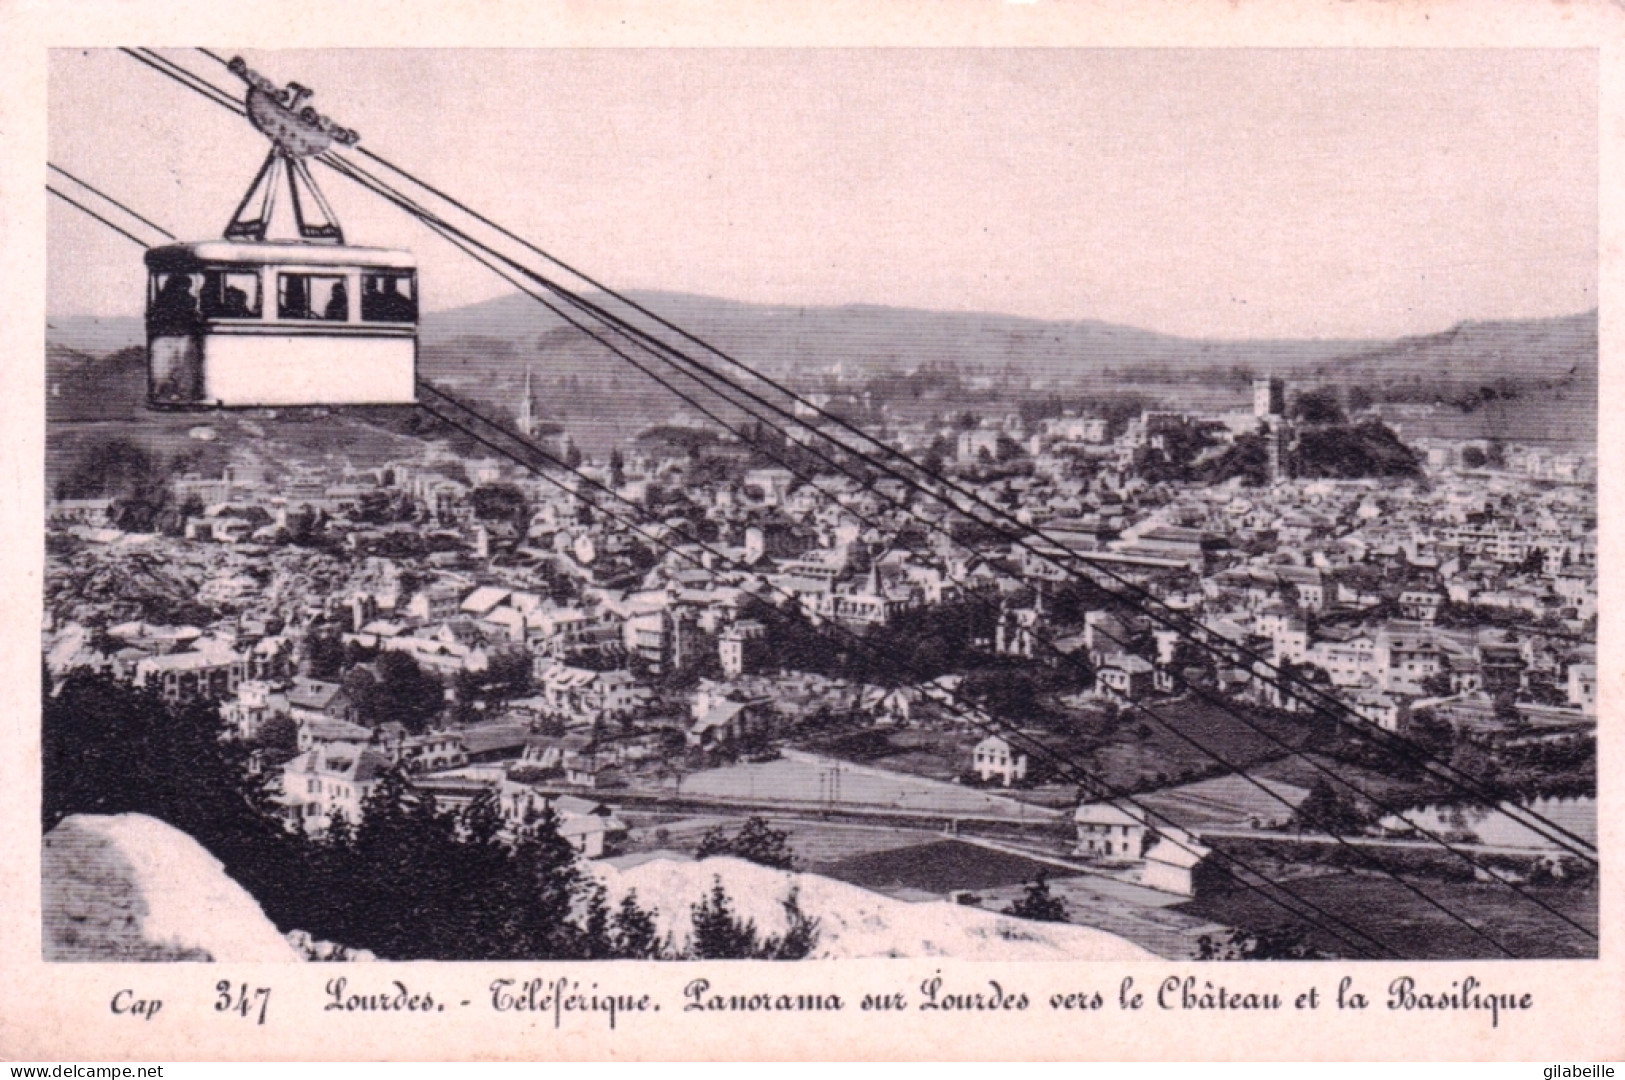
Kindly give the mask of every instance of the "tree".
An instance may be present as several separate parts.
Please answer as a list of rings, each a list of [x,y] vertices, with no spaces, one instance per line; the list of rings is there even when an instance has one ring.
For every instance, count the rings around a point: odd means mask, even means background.
[[[715,856],[730,856],[777,869],[792,870],[796,869],[796,859],[788,844],[788,832],[774,829],[761,816],[752,816],[746,820],[737,833],[729,836],[724,826],[718,825],[703,834],[695,858],[703,859]]]
[[[1455,741],[1455,730],[1453,725],[1428,708],[1412,712],[1408,720],[1405,735],[1428,755],[1448,757]]]
[[[787,930],[783,935],[760,936],[754,921],[737,915],[719,876],[715,876],[710,894],[699,903],[691,906],[692,927],[688,955],[692,959],[744,959],[789,960],[804,959],[815,950],[821,934],[819,920],[808,916],[800,909],[798,889],[793,888],[781,903],[786,915]]]
[[[642,909],[637,902],[636,890],[629,890],[623,898],[612,920],[610,934],[615,955],[629,959],[654,959],[663,957],[665,949],[658,936],[655,911]]]
[[[719,875],[714,877],[711,892],[699,903],[691,906],[691,931],[689,954],[692,959],[755,959],[761,948],[760,936],[753,921],[737,916]]]
[[[287,714],[278,714],[268,718],[260,725],[255,742],[262,747],[286,751],[291,751],[297,748],[298,724]]]
[[[942,474],[945,463],[952,453],[953,447],[945,436],[939,435],[933,440],[924,453],[921,459],[922,470],[931,477],[938,477]]]
[[[618,447],[611,450],[608,462],[611,487],[618,489],[626,483],[624,456]]]
[[[1435,672],[1421,679],[1419,685],[1424,695],[1431,697],[1441,697],[1448,696],[1452,690],[1450,677],[1447,672]]]
[[[500,651],[492,654],[485,677],[485,684],[501,697],[521,697],[529,693],[532,687],[532,660],[527,652],[518,649],[510,651]]]
[[[1292,410],[1293,417],[1307,423],[1324,424],[1341,424],[1345,422],[1345,417],[1336,387],[1327,386],[1304,391],[1298,395]]]
[[[298,510],[289,511],[286,517],[286,529],[289,542],[297,546],[317,546],[323,541],[326,522],[325,514],[318,510],[302,505]]]
[[[1462,463],[1466,468],[1476,470],[1483,469],[1487,462],[1487,456],[1483,450],[1476,446],[1468,446],[1462,451],[1461,456]]]
[[[1333,786],[1327,778],[1319,776],[1312,784],[1307,796],[1294,812],[1292,821],[1295,828],[1301,831],[1316,831],[1334,835],[1360,832],[1368,822],[1366,816],[1348,795]]]
[[[523,492],[512,484],[494,483],[482,485],[471,492],[470,501],[476,517],[483,521],[503,521],[518,524],[528,521],[528,506]]]
[[[422,732],[444,707],[444,688],[435,676],[423,670],[414,658],[403,652],[386,649],[375,662],[377,683],[373,690],[355,703],[359,717],[364,723],[375,724],[397,720],[413,733]]]
[[[285,930],[297,925],[307,888],[298,841],[283,828],[266,777],[249,773],[249,746],[228,738],[217,707],[197,700],[170,706],[157,693],[82,669],[69,673],[53,693],[51,681],[44,681],[41,708],[42,826],[47,832],[68,815],[137,813],[157,818],[189,834],[222,863],[227,873],[257,898],[269,917]]]
[[[765,958],[779,960],[797,960],[806,958],[812,955],[821,937],[820,920],[809,916],[799,907],[799,890],[793,886],[781,906],[785,909],[787,928],[785,934],[775,942],[771,939],[773,955]]]
[[[1207,961],[1250,960],[1298,960],[1327,958],[1325,954],[1309,945],[1301,928],[1285,928],[1249,930],[1237,928],[1218,938],[1203,934],[1198,939],[1198,960]]]
[[[1040,871],[1036,879],[1027,885],[1022,896],[1003,909],[1004,914],[1035,921],[1054,922],[1068,922],[1067,909],[1064,899],[1051,895],[1046,872]]]
[[[147,813],[188,833],[223,864],[226,872],[250,892],[281,931],[301,928],[320,938],[396,960],[563,960],[601,957],[664,958],[671,952],[658,940],[654,913],[641,909],[630,893],[612,912],[548,808],[521,827],[505,823],[494,792],[486,791],[459,812],[444,811],[397,768],[381,776],[365,799],[357,823],[336,818],[319,837],[306,834],[301,817],[289,831],[263,777],[248,773],[249,747],[227,737],[217,709],[199,702],[168,706],[158,694],[86,671],[76,671],[42,696],[43,827],[48,830],[70,814]],[[786,901],[787,931],[762,939],[747,921],[734,943],[753,958],[791,959],[810,954],[817,941],[817,922],[801,913],[793,895]],[[725,894],[719,908],[714,895],[706,904],[730,914]]]

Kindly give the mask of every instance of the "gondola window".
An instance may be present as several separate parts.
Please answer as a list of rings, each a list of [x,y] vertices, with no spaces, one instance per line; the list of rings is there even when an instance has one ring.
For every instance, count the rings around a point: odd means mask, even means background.
[[[337,322],[349,321],[348,288],[342,275],[296,274],[283,273],[278,276],[278,317],[284,319],[302,319]]]
[[[203,313],[209,318],[259,318],[261,314],[260,274],[256,271],[239,271],[211,270],[206,273],[203,291]]]
[[[196,273],[166,272],[151,275],[149,318],[156,328],[167,330],[183,330],[192,328],[199,316],[198,294],[203,282],[203,275]]]
[[[417,308],[414,276],[411,272],[392,273],[364,273],[362,277],[362,292],[361,315],[363,321],[380,322],[416,322]]]

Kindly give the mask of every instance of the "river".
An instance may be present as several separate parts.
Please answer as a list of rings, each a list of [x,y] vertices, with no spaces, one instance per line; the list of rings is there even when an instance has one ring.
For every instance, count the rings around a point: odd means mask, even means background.
[[[1484,845],[1537,849],[1555,847],[1553,843],[1500,811],[1475,807],[1439,806],[1407,811],[1404,817],[1422,829],[1441,835],[1466,831],[1472,833]],[[1595,799],[1591,797],[1573,798],[1541,798],[1521,806],[1592,845],[1597,841],[1597,816]],[[1404,828],[1405,823],[1392,816],[1384,820],[1385,827]]]

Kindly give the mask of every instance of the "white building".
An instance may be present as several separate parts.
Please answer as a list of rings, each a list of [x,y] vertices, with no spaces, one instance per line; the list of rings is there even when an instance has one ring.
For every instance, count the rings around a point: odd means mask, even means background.
[[[766,633],[766,626],[757,620],[743,619],[724,629],[718,640],[719,657],[724,676],[728,678],[737,678],[754,668],[754,662]]]
[[[1074,816],[1078,836],[1075,854],[1111,861],[1135,861],[1141,858],[1147,827],[1139,816],[1110,803],[1086,803],[1078,806]]]
[[[318,746],[291,759],[283,766],[282,799],[291,816],[303,820],[307,830],[314,832],[325,830],[339,813],[348,823],[357,824],[361,820],[363,803],[390,764],[385,755],[369,748],[358,751],[341,745],[332,747]]]
[[[986,783],[997,776],[1006,788],[1013,783],[1025,779],[1028,769],[1028,756],[1013,749],[1005,739],[996,735],[992,735],[979,742],[973,750],[973,768],[980,780]]]
[[[1184,896],[1195,896],[1195,871],[1211,850],[1199,842],[1195,836],[1181,829],[1171,828],[1163,830],[1159,839],[1145,854],[1140,883],[1147,887]]]
[[[1576,663],[1570,665],[1568,672],[1568,699],[1570,704],[1579,708],[1587,716],[1597,716],[1597,669],[1594,663]]]

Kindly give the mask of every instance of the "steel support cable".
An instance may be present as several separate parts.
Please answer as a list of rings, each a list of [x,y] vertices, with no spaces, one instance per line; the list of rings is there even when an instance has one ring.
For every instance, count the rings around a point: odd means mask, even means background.
[[[57,189],[47,184],[46,189],[48,193],[67,203],[98,222],[146,250],[150,245],[118,225]]]
[[[241,116],[247,116],[246,106],[233,94],[222,89],[181,65],[163,56],[154,49],[120,47],[121,51],[158,72],[209,98],[215,103]]]
[[[211,88],[211,84],[203,83],[201,76],[193,76],[188,73],[187,72],[187,76],[189,76],[189,80],[187,80],[185,80],[185,84],[191,84],[190,80],[197,80],[199,84],[202,83],[205,88],[215,89],[215,96],[212,98],[217,100],[218,104],[225,104],[232,109],[237,110],[236,102],[232,101],[221,91],[217,91],[219,89]],[[724,395],[721,395],[720,391],[713,390],[713,393],[718,393],[718,396],[723,396],[723,400],[727,400],[737,408],[743,408],[745,412],[759,421],[763,418],[756,413],[752,413],[751,409],[747,408],[747,406],[739,406],[738,401],[731,400]],[[1447,849],[1460,858],[1468,859],[1466,860],[1472,863],[1470,856],[1464,856],[1464,853],[1460,853],[1453,848],[1449,848],[1449,846],[1445,844],[1445,841],[1439,839],[1434,836],[1430,835],[1430,839],[1431,838],[1446,846],[1446,850]],[[1501,879],[1500,875],[1491,873],[1490,871],[1490,875],[1496,879],[1504,883],[1507,883],[1523,896],[1523,890],[1518,890],[1515,885],[1507,880]],[[1545,905],[1538,900],[1536,900],[1537,905],[1542,906],[1542,908],[1546,908],[1558,917],[1557,918],[1568,920],[1554,909],[1547,908],[1547,905]],[[419,209],[412,212],[418,214],[419,218],[424,218],[426,215],[426,211],[423,210],[423,208],[417,208]],[[179,67],[179,65],[173,65],[162,58],[158,57],[166,66],[167,67]],[[571,296],[573,295],[568,293],[570,292],[565,291],[563,295],[571,298],[569,299],[577,299],[577,305],[580,305],[580,302],[578,302],[578,297]],[[1571,926],[1575,926],[1579,931],[1584,932],[1584,927],[1579,927],[1578,924],[1574,924],[1571,921]],[[851,451],[850,447],[846,447],[841,443],[836,443],[845,450]],[[1278,741],[1274,741],[1278,745],[1282,745],[1282,749],[1289,749],[1290,753],[1290,747],[1286,747]],[[1571,854],[1581,854],[1581,858],[1584,858],[1583,853],[1574,853],[1571,850]],[[837,463],[837,468],[841,471],[845,471],[845,469],[840,469]],[[351,175],[351,179],[356,179],[355,175]],[[1420,830],[1420,832],[1427,833],[1427,830]],[[155,67],[157,66],[150,63],[150,67]],[[206,93],[206,91],[198,91],[198,93]],[[640,370],[645,370],[646,373],[648,369],[643,369],[640,366]],[[543,281],[544,284],[552,284],[545,281]],[[696,377],[694,382],[700,382]],[[717,416],[718,422],[721,422],[719,417]],[[777,429],[777,426],[776,425],[774,429],[781,430],[783,429]],[[1253,778],[1248,778],[1249,781],[1253,780]],[[176,78],[176,76],[172,75],[172,78]],[[1305,758],[1305,760],[1310,760],[1310,758]],[[1505,807],[1503,807],[1503,812],[1505,812]],[[192,86],[193,89],[198,89],[194,87],[196,86]],[[1474,861],[1474,866],[1478,866],[1477,865]],[[217,61],[219,57],[215,57]],[[531,276],[535,276],[535,274],[531,274]],[[726,423],[722,425],[726,427]],[[1510,813],[1507,817],[1511,817]],[[1550,836],[1546,837],[1550,840]],[[378,182],[375,179],[374,182]],[[404,205],[403,208],[407,208]],[[511,259],[506,261],[512,261]],[[555,288],[554,291],[558,291]],[[1430,775],[1434,775],[1431,772]],[[1365,794],[1364,792],[1359,794]],[[1517,818],[1513,820],[1518,820]],[[847,474],[850,476],[850,473]],[[653,355],[653,351],[651,351]],[[161,70],[161,68],[158,69]],[[332,164],[332,162],[329,163]],[[410,208],[407,209],[410,210]],[[486,249],[489,250],[489,248]],[[595,311],[596,314],[596,308]],[[605,324],[608,325],[608,323]],[[831,441],[834,442],[834,440]],[[827,460],[827,458],[824,459]],[[1107,636],[1110,637],[1110,635]],[[1112,639],[1115,640],[1115,638]],[[1183,734],[1183,732],[1180,733]],[[1253,782],[1256,783],[1256,781]],[[1383,808],[1386,809],[1386,807]],[[1414,823],[1411,824],[1414,825]],[[134,55],[136,54],[131,54]],[[157,54],[152,54],[155,55]],[[141,57],[136,57],[139,58]],[[1270,793],[1273,794],[1275,793]],[[1408,820],[1410,819],[1405,819]]]
[[[674,555],[703,568],[702,558],[636,524],[632,519],[608,509],[556,477],[551,476],[528,459],[428,405],[419,404],[427,413],[473,440],[596,509],[600,513]],[[420,380],[419,386],[539,458],[643,514],[645,510],[556,457],[484,417],[479,412],[434,385]],[[1069,774],[1066,778],[1104,793],[1106,801],[1134,806],[1141,820],[1155,819],[1183,833],[1184,827],[1057,754],[1039,742],[1029,744],[1035,755],[1054,761]],[[1212,849],[1230,867],[1238,867],[1264,884],[1357,935],[1391,957],[1397,955],[1393,949],[1363,930],[1269,878],[1233,853]],[[1266,898],[1296,918],[1332,935],[1364,956],[1371,957],[1371,953],[1325,923],[1303,913],[1240,874],[1227,870],[1231,879]],[[982,731],[1008,738],[1013,732],[994,727],[976,718],[987,713],[971,701],[960,707],[933,696],[932,700],[954,715]],[[734,562],[724,553],[685,534],[684,539],[689,544],[728,563]],[[1163,833],[1164,840],[1193,856],[1204,854]],[[857,647],[874,647],[841,628]],[[795,604],[795,595],[769,585]],[[951,693],[955,703],[962,700],[957,693]]]
[[[1538,898],[1524,891],[1518,884],[1454,846],[1440,836],[1406,817],[1404,812],[1385,802],[1253,722],[1227,700],[1194,687],[1186,687],[1205,702],[1216,707],[1287,753],[1299,757],[1317,771],[1409,824],[1418,832],[1472,868],[1509,888],[1536,906],[1584,935],[1595,938],[1595,933]],[[563,314],[547,300],[531,291],[531,286],[520,281],[474,249],[465,234],[451,235],[446,225],[412,200],[356,167],[333,165],[354,182],[366,184],[376,193],[396,201],[469,255],[542,304],[550,311],[649,377],[732,433],[739,434],[727,421],[570,317]],[[1293,805],[1277,792],[1197,741],[1141,703],[1125,697],[1131,705],[1197,751],[1236,773],[1246,782],[1273,800],[1290,809]],[[1338,844],[1356,852],[1358,856],[1403,887],[1480,936],[1490,939],[1464,918],[1389,869],[1364,850],[1342,838],[1333,836]],[[1058,656],[1063,656],[1047,638],[1028,631]],[[763,422],[761,417],[745,406],[729,401],[754,419]],[[863,523],[878,527],[878,523],[855,511],[850,511]],[[806,481],[807,477],[781,458],[793,474]],[[840,471],[846,472],[841,465],[820,454],[821,458]],[[941,531],[941,527],[918,518],[925,527]],[[1122,647],[1125,643],[1108,632],[1107,638]],[[973,593],[973,599],[988,603]]]
[[[125,204],[115,199],[69,172],[48,161],[47,166],[49,170],[56,172],[118,209],[125,214],[172,241],[175,239],[175,235],[133,210]]]
[[[1483,869],[1477,863],[1464,853],[1457,850],[1451,847],[1445,842],[1440,838],[1434,836],[1426,830],[1419,827],[1416,828],[1420,831],[1427,835],[1432,839],[1439,843],[1452,853],[1464,859],[1474,866],[1476,870],[1477,869]],[[1584,927],[1582,927],[1568,919],[1560,913],[1555,911],[1554,909],[1551,909],[1537,900],[1533,900],[1537,905],[1541,906],[1552,913],[1555,916],[1567,922],[1583,933],[1588,933]],[[1293,750],[1293,749],[1267,733],[1258,728],[1254,725],[1248,723],[1248,726],[1259,732],[1260,734],[1264,734],[1273,742],[1277,745],[1286,750],[1290,753],[1296,753],[1298,752]],[[753,412],[746,406],[742,406],[737,402],[730,399],[726,398],[726,396],[719,393],[718,392],[718,396],[724,398],[724,400],[729,400],[731,404],[741,408],[749,415],[756,419],[760,422],[762,418],[761,419],[760,415]],[[1274,792],[1264,787],[1260,784],[1253,778],[1242,773],[1248,781],[1252,782],[1262,790],[1272,797],[1279,799],[1279,796]],[[1200,751],[1206,751],[1206,748],[1197,743],[1189,739],[1185,736],[1183,732],[1180,732],[1175,729],[1170,728],[1170,730],[1173,730],[1175,734],[1183,738],[1186,738],[1186,741],[1191,742],[1192,746]],[[1498,880],[1502,881],[1503,884],[1506,884],[1512,887],[1522,895],[1526,895],[1528,894],[1523,894],[1521,889],[1517,889],[1515,885],[1505,879],[1500,877],[1500,875],[1496,874],[1492,871],[1488,871],[1490,875],[1494,877]],[[420,218],[424,218],[427,214],[426,210],[420,207],[414,209],[412,208],[407,208],[412,210],[412,212],[416,213]],[[705,410],[709,416],[710,415],[720,423],[722,423],[725,429],[731,430],[727,424],[718,417],[713,414],[708,411],[710,410]],[[1319,766],[1318,763],[1310,762],[1318,768],[1321,768],[1321,770],[1331,776],[1340,780],[1343,778],[1337,777],[1335,773],[1331,773],[1329,770],[1325,770],[1324,768]],[[1226,709],[1226,711],[1232,713],[1230,714],[1237,717],[1238,719],[1242,719],[1239,715],[1234,712],[1234,710],[1229,709],[1227,705],[1221,705],[1221,707]],[[1371,798],[1367,793],[1356,787],[1352,788],[1359,794],[1367,798]],[[634,366],[636,366],[647,374],[653,374],[646,371],[648,370],[643,368],[642,369],[641,365],[636,365],[634,362]],[[669,389],[673,389],[673,392],[678,392],[672,387],[666,383],[665,384],[663,380],[659,380]],[[369,178],[376,184],[380,184],[383,183],[375,178]],[[554,311],[555,314],[560,314],[562,318],[562,314],[556,311],[558,310],[552,308],[551,305],[548,305],[550,309]],[[618,355],[622,355],[624,359],[630,361],[630,357],[625,357],[624,354],[619,354],[617,349]],[[1143,710],[1145,706],[1136,703],[1136,707],[1140,708]],[[358,179],[352,173],[349,177],[353,180]],[[693,403],[691,399],[686,398],[686,395],[681,395],[679,392],[679,396],[685,397],[685,399]],[[1216,755],[1210,755],[1215,757],[1215,760],[1220,760],[1222,765],[1222,759],[1218,759]],[[1403,880],[1396,877],[1394,880],[1403,882]],[[211,58],[215,58],[218,62],[219,58],[218,57],[214,57],[211,53]],[[1391,810],[1391,807],[1383,806],[1383,808]],[[414,179],[408,174],[403,174],[404,175],[408,175],[408,179]],[[1303,760],[1310,761],[1306,756]],[[700,382],[696,377],[695,382]],[[472,238],[467,238],[465,233],[465,238],[472,240]],[[1381,806],[1380,800],[1376,800]],[[845,448],[843,444],[843,449],[850,449],[846,447]],[[832,466],[837,463],[831,462]],[[840,466],[835,465],[839,470]],[[1212,698],[1208,698],[1211,703]],[[602,344],[606,344],[608,343],[599,342]],[[1112,640],[1116,641],[1117,639],[1113,638]],[[1354,787],[1351,784],[1347,786]],[[694,378],[692,375],[689,377]],[[395,171],[401,171],[400,169]],[[545,281],[544,284],[548,284]],[[1247,722],[1244,719],[1243,722]],[[491,267],[494,269],[496,267]],[[1122,642],[1117,642],[1120,644]],[[655,376],[657,379],[659,378]],[[828,460],[827,458],[824,460]],[[1412,823],[1414,827],[1414,823]],[[1531,898],[1532,900],[1535,898]],[[1343,782],[1347,783],[1346,781]]]
[[[1364,931],[1296,894],[1278,883],[1273,882],[1243,861],[1227,852],[1215,850],[1211,854],[1218,854],[1227,865],[1227,872],[1231,878],[1250,890],[1257,892],[1296,918],[1329,934],[1363,956],[1372,955],[1366,949],[1334,929],[1282,901],[1281,899],[1228,868],[1239,867],[1263,883],[1352,931],[1390,955],[1395,955],[1392,950]],[[1156,818],[1183,832],[1183,828],[1158,812],[1137,802],[1130,796],[1118,792],[1105,782],[1091,776],[1064,758],[1060,758],[1060,764],[1072,774],[1071,778],[1080,785],[1087,784],[1120,801],[1125,801],[1139,809],[1146,818]],[[572,472],[581,479],[600,487],[595,481],[576,470],[569,470],[567,466],[542,450],[515,436],[483,417],[476,411],[449,395],[427,383],[419,383],[434,394],[535,453]],[[426,411],[488,448],[568,492],[574,497],[581,498],[579,492],[547,475],[532,464],[519,458],[429,407]],[[590,501],[595,508],[676,554],[700,565],[693,557],[642,529],[629,521],[606,510],[597,501]],[[147,244],[71,200],[66,200],[126,238],[144,248]],[[956,714],[981,730],[1008,735],[976,720],[973,714],[962,710],[950,709]],[[1047,746],[1034,742],[1031,747],[1037,754],[1051,758],[1058,757]],[[1201,857],[1199,853],[1170,836],[1164,836],[1165,840],[1191,855]],[[720,554],[702,544],[701,547],[715,554]],[[794,602],[793,594],[786,594]],[[981,713],[979,706],[971,706]],[[938,705],[945,704],[938,699]]]
[[[1082,573],[1074,566],[1040,550],[979,518],[973,518],[1078,580],[1087,582],[1101,588],[1120,602],[1128,603],[1165,626],[1176,631],[1209,654],[1233,664],[1239,655],[1253,661],[1251,675],[1259,677],[1258,667],[1277,672],[1278,678],[1262,678],[1285,695],[1326,716],[1328,705],[1341,714],[1333,719],[1379,745],[1389,752],[1408,760],[1459,791],[1464,791],[1494,810],[1525,826],[1580,859],[1596,862],[1595,847],[1590,842],[1533,811],[1523,807],[1501,805],[1478,786],[1482,781],[1446,762],[1430,755],[1402,736],[1382,729],[1335,697],[1311,685],[1300,681],[1261,654],[1223,638],[1200,623],[1175,613],[1174,617],[1161,615],[1113,591],[1091,575],[1102,574],[1154,601],[1158,606],[1167,607],[1161,600],[1123,576],[1105,567],[1092,566]],[[533,275],[552,291],[570,296],[573,306],[588,311],[601,321],[624,335],[635,335],[643,338],[649,343],[642,346],[647,350],[657,349],[679,355],[670,345],[651,336],[538,275]],[[947,498],[938,492],[898,474],[882,462],[832,437],[825,431],[814,428],[815,432],[843,451],[902,480],[918,491],[940,502],[957,512],[972,516],[961,503]],[[960,487],[932,475],[934,480],[962,494],[968,494],[973,502],[988,507],[1011,521],[1009,515]],[[771,402],[723,378],[724,382],[784,416],[794,416]],[[395,166],[390,167],[461,208],[461,204]],[[750,411],[747,406],[714,390],[736,407]],[[1054,543],[1041,529],[1029,529],[1034,535]],[[641,310],[646,310],[610,290],[605,291]],[[800,403],[806,400],[781,387],[781,391]],[[1198,639],[1197,634],[1218,640],[1219,644]],[[711,378],[723,379],[714,372],[700,366]],[[605,288],[601,283],[580,275],[596,287]],[[1542,830],[1540,824],[1550,829],[1558,835]],[[547,259],[552,257],[534,248]],[[768,379],[748,368],[760,378]],[[700,377],[690,375],[699,383]],[[479,220],[488,220],[473,214]],[[368,155],[381,161],[376,155]]]
[[[1479,786],[1482,781],[1437,758],[1401,735],[1382,729],[1336,697],[1300,680],[1261,654],[1226,639],[1174,609],[1145,588],[1106,567],[1090,566],[1087,574],[1103,574],[1166,613],[1160,614],[1115,593],[1098,580],[992,524],[979,522],[1076,579],[1100,587],[1216,657],[1233,663],[1236,655],[1251,660],[1254,677],[1259,667],[1276,672],[1280,680],[1265,678],[1265,682],[1324,715],[1327,707],[1337,711],[1336,721],[1411,762],[1583,860],[1596,863],[1595,845],[1534,811],[1493,799]],[[361,146],[355,152],[374,160],[509,239],[702,348],[880,449],[884,455],[907,463],[931,479],[1022,530],[1061,548],[1060,544],[1038,528],[1025,525],[970,490],[928,472],[919,463],[837,416],[822,409],[784,386],[500,225],[447,193]],[[795,416],[745,388],[738,386],[666,343],[526,268],[524,272],[601,321],[647,339],[654,347],[667,350],[793,421]],[[819,436],[960,513],[971,515],[964,507],[815,427]],[[1325,704],[1319,708],[1294,689],[1295,685]],[[1579,848],[1565,844],[1533,823],[1549,828]],[[198,50],[224,66],[227,61],[206,49]],[[1217,642],[1197,640],[1198,633]]]
[[[1391,806],[1332,769],[1314,760],[1306,751],[1292,747],[1265,728],[1252,722],[1229,701],[1189,686],[1191,692],[1322,774],[1411,825],[1415,830],[1473,868],[1499,882],[1579,932],[1595,939],[1596,933],[1522,890],[1518,885],[1406,816],[1404,811]],[[478,251],[442,229],[438,223],[425,221],[438,234],[587,336],[735,435],[740,434],[709,408],[677,388],[557,308],[547,298],[531,291],[533,286],[517,278]],[[1278,792],[1200,742],[1143,703],[1108,686],[1109,693],[1122,700],[1199,753],[1232,772],[1272,800],[1291,811],[1297,808]],[[1511,956],[1507,948],[1461,915],[1398,874],[1360,846],[1332,833],[1329,838],[1393,881],[1497,949]],[[1044,644],[1058,659],[1067,659],[1049,638],[1029,630],[1028,634]],[[992,603],[971,589],[966,595],[992,612],[998,610]],[[862,523],[876,528],[881,525],[857,511],[849,511]],[[1105,631],[1098,631],[1120,647],[1127,643]],[[780,460],[795,475],[807,482],[807,477]]]

